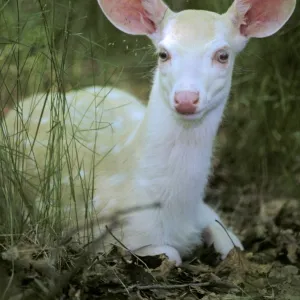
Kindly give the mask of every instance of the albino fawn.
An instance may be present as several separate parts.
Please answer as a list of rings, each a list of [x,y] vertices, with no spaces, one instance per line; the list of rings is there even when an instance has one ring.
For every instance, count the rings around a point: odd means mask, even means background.
[[[253,37],[260,38],[270,36],[279,30],[291,16],[297,0],[235,0],[227,12],[221,15],[207,11],[187,10],[176,13],[170,10],[162,0],[98,0],[100,6],[107,18],[119,29],[129,34],[147,35],[155,45],[158,56],[158,66],[156,70],[149,103],[144,116],[144,108],[135,100],[131,98],[132,107],[115,109],[114,114],[107,117],[126,118],[130,124],[124,128],[115,128],[119,145],[96,167],[95,194],[92,203],[99,222],[95,228],[98,234],[105,229],[105,224],[101,223],[101,217],[120,209],[160,202],[162,207],[139,211],[134,211],[123,217],[124,223],[113,230],[114,234],[131,251],[141,256],[150,255],[165,254],[178,265],[196,246],[204,242],[209,245],[213,244],[223,259],[234,246],[244,249],[238,239],[231,231],[226,232],[216,220],[220,220],[218,214],[203,202],[203,196],[208,177],[214,140],[230,90],[235,57],[246,45],[249,39]],[[78,97],[75,109],[88,111],[89,115],[85,120],[91,124],[96,117],[94,107],[88,108],[91,102],[81,97],[85,97],[83,92]],[[97,153],[101,152],[101,144],[107,144],[112,135],[110,131],[105,131],[96,148]],[[114,96],[108,95],[103,103],[109,107],[117,106],[119,91]],[[43,156],[46,149],[37,145],[34,150],[37,156]],[[85,131],[89,143],[93,143],[94,133]],[[79,128],[83,126],[74,114],[72,122]],[[78,152],[82,160],[88,160],[88,150],[83,153]],[[138,114],[142,119],[132,122],[132,114]],[[108,237],[106,243],[118,243],[114,238]],[[14,113],[9,113],[7,120],[15,118]],[[22,105],[29,107],[31,99]],[[45,133],[36,135],[39,141]],[[137,128],[129,136],[129,132],[133,127]],[[72,98],[74,94],[67,94],[68,99]],[[126,143],[121,142],[127,137]]]

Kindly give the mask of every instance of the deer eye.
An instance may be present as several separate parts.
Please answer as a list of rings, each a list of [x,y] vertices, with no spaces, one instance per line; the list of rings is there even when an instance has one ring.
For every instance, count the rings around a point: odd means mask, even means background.
[[[218,61],[218,62],[222,64],[226,64],[227,63],[229,59],[229,55],[228,51],[227,51],[223,49],[218,51],[215,54],[215,55],[214,59]]]
[[[165,50],[161,50],[158,54],[159,57],[162,62],[164,62],[168,60],[169,60],[170,57],[169,53]]]

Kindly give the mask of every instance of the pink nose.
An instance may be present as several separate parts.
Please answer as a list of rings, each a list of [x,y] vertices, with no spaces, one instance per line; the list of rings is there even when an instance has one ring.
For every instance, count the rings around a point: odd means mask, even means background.
[[[178,113],[183,114],[194,114],[196,111],[197,105],[199,102],[199,92],[184,91],[180,91],[175,93],[175,100],[174,98],[175,104],[175,108]]]

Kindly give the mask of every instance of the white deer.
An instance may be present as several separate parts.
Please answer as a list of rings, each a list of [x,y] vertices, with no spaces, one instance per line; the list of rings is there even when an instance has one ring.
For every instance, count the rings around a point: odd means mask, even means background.
[[[152,209],[134,211],[123,217],[124,223],[113,230],[114,236],[124,244],[127,249],[140,256],[164,254],[178,265],[198,245],[205,243],[214,246],[224,259],[234,246],[244,249],[241,243],[232,232],[223,230],[218,214],[203,201],[204,194],[209,174],[214,141],[230,91],[234,61],[237,54],[243,50],[250,38],[260,38],[270,36],[279,30],[291,16],[295,8],[296,0],[235,0],[227,12],[222,14],[198,10],[186,10],[174,13],[162,0],[98,0],[101,9],[114,26],[128,34],[149,36],[156,48],[158,60],[148,106],[146,109],[128,94],[117,90],[111,91],[97,87],[67,94],[67,101],[71,112],[66,126],[84,129],[84,147],[78,142],[79,136],[68,145],[78,147],[78,154],[86,167],[85,177],[89,174],[91,151],[95,136],[95,131],[88,131],[96,121],[112,122],[113,134],[110,127],[97,131],[100,136],[96,151],[103,154],[103,147],[118,144],[96,168],[95,195],[92,200],[93,208],[99,222],[95,227],[97,235],[105,229],[105,223],[101,222],[101,217],[109,215],[117,210],[159,202],[162,206]],[[31,152],[37,157],[44,157],[46,148],[38,145],[48,141],[49,123],[46,108],[36,140],[40,141]],[[28,120],[32,99],[28,99],[22,105],[23,109],[22,120]],[[34,129],[43,104],[38,104],[36,108],[30,126]],[[7,115],[8,131],[13,127],[16,117],[14,111]],[[107,238],[107,243],[119,243],[113,238]],[[102,105],[96,108],[94,102]],[[121,105],[126,102],[131,104],[126,106]],[[33,139],[33,133],[27,139]],[[80,210],[84,215],[84,207]],[[66,187],[67,195],[70,191]]]

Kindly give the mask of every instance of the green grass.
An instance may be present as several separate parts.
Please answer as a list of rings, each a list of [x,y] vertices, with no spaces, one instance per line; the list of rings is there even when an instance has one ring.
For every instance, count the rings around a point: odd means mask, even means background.
[[[233,84],[232,94],[224,124],[226,136],[226,142],[222,150],[222,159],[230,164],[234,180],[244,185],[248,183],[254,183],[262,190],[272,191],[277,194],[292,195],[299,195],[299,182],[300,162],[299,157],[300,143],[299,108],[300,94],[298,89],[300,77],[300,57],[299,53],[300,45],[299,18],[300,12],[299,5],[293,18],[281,32],[275,36],[264,40],[253,40],[243,55],[239,58]]]
[[[53,107],[52,117],[63,119],[60,115],[64,109],[64,97],[58,98],[53,97],[55,91],[60,91],[63,96],[66,91],[85,86],[109,84],[124,88],[145,99],[150,89],[152,68],[155,64],[149,41],[143,37],[128,36],[115,29],[104,17],[97,5],[96,1],[68,1],[64,0],[12,1],[7,0],[0,3],[0,94],[2,106],[12,106],[27,96],[43,92],[48,93]],[[300,165],[300,104],[299,84],[300,80],[300,9],[299,4],[293,17],[280,33],[273,37],[262,40],[252,40],[245,52],[238,58],[231,96],[220,135],[218,156],[221,163],[221,169],[225,170],[228,187],[232,188],[254,186],[255,191],[293,196],[299,195]],[[20,233],[45,244],[52,242],[58,238],[63,226],[60,207],[61,197],[60,188],[61,180],[59,171],[54,177],[56,190],[51,189],[50,182],[45,182],[41,189],[43,202],[54,196],[56,211],[50,218],[46,207],[41,213],[37,215],[33,197],[28,195],[21,183],[23,179],[11,151],[6,150],[14,147],[7,142],[0,150],[0,177],[1,181],[0,228],[3,244],[13,244],[20,239]],[[50,139],[49,154],[46,158],[49,173],[60,168],[60,157],[65,149],[64,122],[52,127]],[[175,9],[190,8],[197,8],[214,10],[220,12],[224,11],[232,1],[207,0],[205,1],[190,1],[186,4],[178,5],[178,1],[166,1]],[[5,131],[5,122],[0,129]]]

